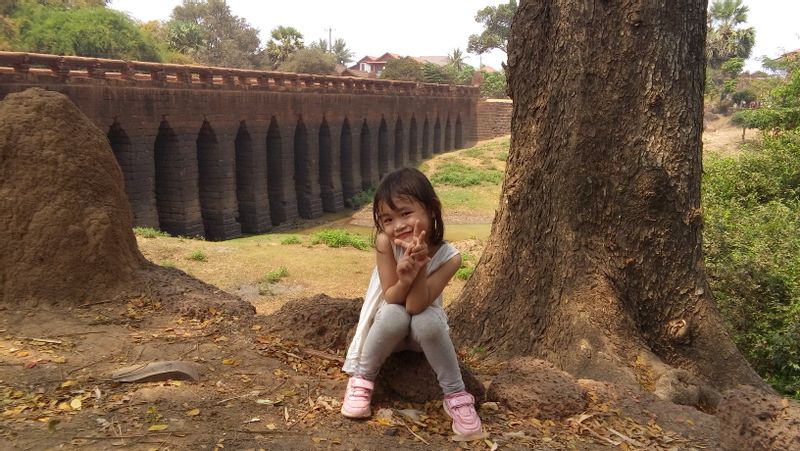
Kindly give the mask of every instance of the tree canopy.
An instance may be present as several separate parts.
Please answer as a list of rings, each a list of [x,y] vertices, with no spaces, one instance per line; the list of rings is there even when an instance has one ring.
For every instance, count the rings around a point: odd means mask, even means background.
[[[469,37],[467,51],[471,53],[482,54],[496,48],[501,50],[505,53],[507,53],[508,40],[510,33],[512,19],[517,9],[517,0],[509,0],[509,3],[496,6],[488,6],[478,12],[475,18],[475,21],[484,25],[484,31],[480,34],[474,34]]]
[[[160,61],[157,45],[142,32],[137,23],[121,12],[101,7],[85,7],[55,8],[42,6],[36,3],[22,3],[15,9],[12,17],[18,33],[15,46],[17,50],[57,54],[149,61]]]
[[[288,72],[292,72],[312,74],[332,74],[335,69],[335,57],[332,53],[327,53],[318,48],[309,47],[297,51],[291,54],[288,59],[279,65],[277,70]]]
[[[171,45],[176,51],[193,53],[199,63],[218,66],[248,68],[263,66],[263,54],[259,37],[259,30],[253,27],[243,18],[233,15],[225,0],[183,0],[182,4],[174,7],[170,21],[166,24]]]
[[[335,58],[336,63],[344,65],[352,61],[355,54],[348,48],[345,40],[341,38],[337,38],[329,47],[328,41],[321,39],[309,45],[309,47],[321,49],[324,52],[333,54]]]

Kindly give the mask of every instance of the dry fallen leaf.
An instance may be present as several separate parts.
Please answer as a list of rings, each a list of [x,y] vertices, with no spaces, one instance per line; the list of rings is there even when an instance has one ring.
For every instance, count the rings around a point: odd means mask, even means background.
[[[222,360],[223,365],[234,365],[237,363],[235,359],[230,358],[226,358]]]
[[[79,397],[75,397],[77,398],[73,398],[70,402],[69,405],[72,410],[81,410],[82,406],[82,399]]]
[[[195,408],[190,410],[185,413],[186,416],[191,416],[189,417],[197,416],[200,414],[200,410],[199,408]]]
[[[270,423],[266,425],[266,428],[270,430],[274,430],[276,429],[276,425],[272,423]]]
[[[162,431],[168,428],[168,425],[164,424],[157,424],[150,426],[148,429],[148,431]]]
[[[66,380],[68,381],[64,381],[61,385],[61,388],[65,388],[70,387],[76,384],[78,382],[75,380]]]

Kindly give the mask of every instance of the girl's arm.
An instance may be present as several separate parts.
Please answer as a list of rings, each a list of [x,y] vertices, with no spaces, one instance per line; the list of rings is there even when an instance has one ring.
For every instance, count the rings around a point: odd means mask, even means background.
[[[397,265],[390,239],[386,234],[381,232],[376,238],[376,258],[379,277],[384,298],[388,304],[405,304],[407,295],[412,285],[399,280],[397,273]]]
[[[461,256],[459,253],[443,264],[431,274],[426,276],[425,268],[421,269],[407,293],[405,304],[406,309],[409,314],[415,315],[420,313],[429,307],[442,292],[449,281],[460,267],[461,263]]]

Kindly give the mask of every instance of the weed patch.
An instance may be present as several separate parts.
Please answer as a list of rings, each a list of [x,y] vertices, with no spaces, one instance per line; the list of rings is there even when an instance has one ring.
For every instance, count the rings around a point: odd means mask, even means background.
[[[187,258],[190,260],[201,262],[207,262],[207,255],[201,250],[194,250]]]
[[[371,247],[371,245],[367,239],[360,235],[354,234],[342,229],[326,229],[316,233],[313,237],[311,244],[316,244],[323,243],[330,247],[337,248],[346,247],[350,246],[360,250],[365,250]]]
[[[134,227],[133,230],[135,235],[144,238],[152,239],[158,237],[167,237],[171,236],[167,233],[153,228],[147,227]]]
[[[291,235],[281,240],[281,244],[284,245],[289,245],[300,244],[302,243],[298,236],[294,235]]]

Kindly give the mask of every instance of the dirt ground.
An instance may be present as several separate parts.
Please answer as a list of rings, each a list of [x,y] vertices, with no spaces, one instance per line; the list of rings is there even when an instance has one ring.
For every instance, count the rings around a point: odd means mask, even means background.
[[[376,414],[368,421],[350,421],[338,413],[347,376],[339,370],[344,349],[318,349],[265,333],[266,315],[294,299],[324,292],[343,298],[360,296],[374,260],[370,252],[338,249],[332,267],[322,267],[326,286],[304,286],[292,278],[302,270],[290,266],[300,252],[312,256],[329,250],[304,244],[291,250],[271,241],[260,245],[274,249],[274,257],[267,265],[254,269],[246,258],[227,272],[232,273],[254,271],[243,278],[253,281],[266,271],[286,264],[291,269],[279,302],[258,306],[258,314],[235,316],[200,299],[192,312],[175,312],[145,285],[137,293],[108,299],[91,299],[73,308],[43,305],[26,307],[0,305],[0,450],[86,449],[176,450],[437,449],[537,449],[546,450],[645,449],[682,450],[716,448],[713,428],[698,427],[713,418],[702,413],[688,414],[646,403],[636,395],[612,403],[597,390],[590,392],[587,410],[562,420],[544,420],[513,411],[496,402],[479,402],[487,437],[469,442],[455,442],[440,402],[411,403],[389,398],[373,406]],[[236,292],[236,280],[217,280],[214,271],[197,262],[186,262],[185,255],[200,246],[219,267],[232,265],[242,251],[235,244],[196,242],[174,238],[137,239],[146,258],[161,265],[171,260],[182,270],[210,284],[201,298],[212,300],[217,286]],[[191,362],[200,370],[200,379],[126,383],[115,382],[110,375],[119,368],[167,360]],[[480,381],[487,387],[500,366],[472,350],[459,350],[461,359],[469,363]],[[707,149],[730,146],[740,133],[724,126],[706,132]],[[463,240],[460,247],[479,257],[483,240]],[[454,300],[464,283],[456,281],[447,296]],[[188,303],[196,293],[179,289]],[[216,259],[215,255],[228,255],[230,260]]]

